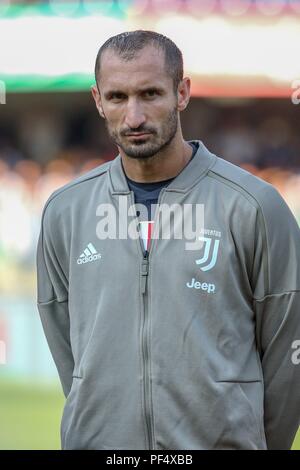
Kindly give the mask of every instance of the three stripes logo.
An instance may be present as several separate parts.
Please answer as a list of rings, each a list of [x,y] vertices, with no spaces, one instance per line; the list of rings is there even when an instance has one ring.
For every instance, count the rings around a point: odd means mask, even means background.
[[[212,241],[212,238],[208,237],[199,237],[199,241],[200,240],[204,242],[204,252],[202,258],[198,259],[195,261],[197,265],[199,265],[201,270],[203,271],[207,271],[213,268],[216,264],[219,247],[220,240],[216,239]]]
[[[97,252],[97,251],[93,245],[92,243],[89,243],[83,252],[77,260],[77,264],[81,265],[86,263],[95,261],[101,258],[101,254]]]

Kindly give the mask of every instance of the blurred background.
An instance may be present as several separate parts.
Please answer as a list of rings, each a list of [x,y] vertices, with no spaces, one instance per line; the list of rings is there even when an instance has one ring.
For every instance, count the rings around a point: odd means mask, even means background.
[[[0,5],[0,420],[0,449],[56,449],[60,448],[59,429],[64,399],[54,364],[47,347],[36,307],[36,287],[35,254],[43,205],[52,192],[78,175],[115,157],[118,151],[108,139],[104,125],[97,112],[90,91],[90,87],[94,82],[93,71],[97,50],[107,38],[125,30],[152,29],[171,37],[182,50],[185,62],[185,74],[192,78],[192,97],[188,108],[181,115],[185,139],[201,139],[211,151],[273,184],[281,192],[300,225],[300,65],[299,56],[300,32],[300,1],[266,0],[106,0],[29,2],[4,0]],[[300,449],[299,432],[292,449]]]

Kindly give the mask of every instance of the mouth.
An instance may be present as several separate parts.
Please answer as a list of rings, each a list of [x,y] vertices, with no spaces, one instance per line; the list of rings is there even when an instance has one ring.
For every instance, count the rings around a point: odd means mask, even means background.
[[[128,134],[125,136],[131,139],[141,139],[146,138],[146,137],[151,135],[151,133],[131,133],[133,134]]]

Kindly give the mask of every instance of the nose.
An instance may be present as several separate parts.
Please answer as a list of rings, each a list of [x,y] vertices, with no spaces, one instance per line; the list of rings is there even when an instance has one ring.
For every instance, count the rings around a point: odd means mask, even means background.
[[[131,100],[133,101],[129,101],[127,106],[125,119],[125,123],[128,128],[133,129],[137,129],[144,124],[145,120],[146,121],[144,113],[141,106],[137,101],[138,100]]]

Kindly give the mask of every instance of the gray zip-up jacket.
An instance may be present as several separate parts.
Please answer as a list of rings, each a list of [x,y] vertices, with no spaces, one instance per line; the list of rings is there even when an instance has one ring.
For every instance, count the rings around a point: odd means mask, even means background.
[[[54,192],[44,207],[37,256],[38,280],[38,308],[45,334],[59,374],[66,400],[61,423],[61,446],[66,449],[290,449],[299,424],[300,407],[300,231],[294,217],[277,191],[264,181],[210,153],[200,140],[197,154],[160,195],[159,204],[204,204],[204,226],[202,232],[202,249],[187,251],[184,239],[153,238],[148,257],[143,254],[141,239],[122,236],[106,238],[99,236],[103,212],[100,205],[107,204],[118,217],[122,208],[133,205],[133,193],[129,191],[119,154],[112,162],[105,163]],[[126,214],[126,220],[137,224],[136,217]]]

